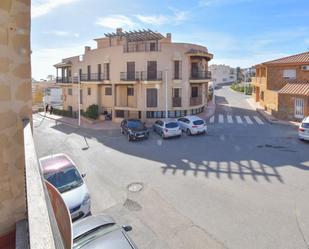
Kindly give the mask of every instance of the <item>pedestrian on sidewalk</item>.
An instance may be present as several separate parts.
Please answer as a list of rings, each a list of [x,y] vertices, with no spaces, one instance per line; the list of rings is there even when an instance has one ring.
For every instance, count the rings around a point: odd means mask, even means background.
[[[53,114],[53,109],[54,109],[51,105],[50,107],[50,114]]]
[[[48,112],[49,108],[49,107],[48,103],[45,108],[45,112]]]

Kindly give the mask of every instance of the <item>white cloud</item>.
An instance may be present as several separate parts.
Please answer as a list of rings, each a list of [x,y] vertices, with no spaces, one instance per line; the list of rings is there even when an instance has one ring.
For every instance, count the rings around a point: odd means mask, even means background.
[[[151,24],[157,26],[167,23],[169,20],[167,16],[161,15],[136,15],[136,18],[140,21],[147,24]]]
[[[72,32],[68,31],[57,30],[53,30],[51,31],[44,31],[43,34],[48,34],[58,36],[70,36],[79,37],[79,33]]]
[[[133,28],[137,26],[137,24],[130,19],[130,18],[123,15],[112,15],[105,17],[101,17],[97,19],[96,24],[107,28],[114,29],[122,27],[123,28]]]
[[[34,0],[31,9],[31,17],[34,18],[42,16],[48,14],[50,11],[63,5],[67,5],[75,2],[79,0],[48,0],[44,1],[40,0]]]

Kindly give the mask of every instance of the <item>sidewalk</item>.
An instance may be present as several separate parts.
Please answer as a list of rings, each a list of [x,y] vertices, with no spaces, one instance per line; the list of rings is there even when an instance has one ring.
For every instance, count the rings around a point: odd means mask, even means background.
[[[112,122],[113,121],[107,121],[101,120],[103,121],[97,121],[96,123],[92,124],[86,122],[82,120],[81,121],[81,127],[84,128],[98,130],[112,130],[119,129],[120,125],[120,124]],[[41,115],[43,117],[48,118],[52,120],[55,120],[55,122],[63,123],[76,127],[78,127],[78,119],[67,117],[60,116],[52,114],[46,113],[46,116],[44,112],[38,112],[37,114]]]
[[[196,115],[203,119],[206,120],[212,116],[214,115],[216,106],[215,101],[215,95],[212,100],[208,102],[207,108],[201,113]]]
[[[288,125],[290,126],[297,127],[301,124],[298,122],[281,120],[276,118],[269,113],[270,112],[265,111],[261,105],[253,100],[252,98],[248,98],[247,101],[253,109],[254,109],[268,121],[269,123],[274,124]]]

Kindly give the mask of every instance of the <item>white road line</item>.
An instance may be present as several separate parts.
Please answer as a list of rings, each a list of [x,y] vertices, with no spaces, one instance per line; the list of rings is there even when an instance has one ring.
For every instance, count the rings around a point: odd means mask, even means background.
[[[261,125],[265,123],[257,116],[253,116],[253,117],[257,123]]]
[[[233,119],[231,115],[227,115],[228,124],[229,123],[233,123]]]
[[[209,120],[209,123],[214,123],[215,117],[216,116],[212,116]]]
[[[250,116],[244,116],[245,119],[248,124],[253,124],[252,120],[248,117]]]
[[[224,123],[224,118],[222,114],[219,114],[219,123]]]
[[[236,116],[237,123],[242,124],[243,122],[240,116]]]

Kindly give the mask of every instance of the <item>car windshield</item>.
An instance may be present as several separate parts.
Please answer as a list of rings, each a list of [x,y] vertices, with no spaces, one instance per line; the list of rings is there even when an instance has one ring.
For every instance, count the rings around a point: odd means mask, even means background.
[[[309,123],[302,123],[302,128],[309,128]]]
[[[132,129],[141,128],[143,127],[143,123],[142,122],[138,120],[133,120],[135,121],[128,121],[128,126],[127,124],[128,128],[134,128]]]
[[[49,172],[44,174],[44,178],[54,186],[57,188],[60,193],[62,193],[80,186],[82,185],[83,181],[79,173],[74,166],[70,166],[72,167],[67,167],[56,172]]]
[[[90,243],[98,238],[99,238],[105,235],[118,229],[119,229],[118,226],[113,223],[111,223],[101,226],[100,226],[88,231],[74,239],[73,242],[73,249],[79,249],[86,245],[86,244]]]
[[[202,120],[197,120],[193,121],[193,124],[196,125],[203,125],[204,123],[204,121]]]
[[[165,127],[168,128],[175,128],[179,126],[177,122],[168,122],[170,123],[166,123]]]

